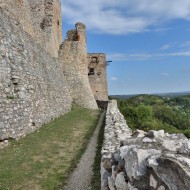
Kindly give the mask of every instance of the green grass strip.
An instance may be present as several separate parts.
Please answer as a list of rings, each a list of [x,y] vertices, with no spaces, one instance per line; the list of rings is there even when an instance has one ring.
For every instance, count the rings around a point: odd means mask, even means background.
[[[58,189],[58,187],[62,186],[70,173],[75,167],[84,151],[93,132],[97,124],[100,112],[101,111],[94,111],[75,106],[74,107],[71,112],[59,118],[44,126],[35,132],[18,141],[11,141],[11,145],[0,151],[0,189],[3,190],[51,190]]]
[[[100,130],[98,138],[98,145],[97,147],[95,159],[93,167],[93,172],[94,172],[91,184],[91,190],[100,190],[101,188],[101,176],[100,172],[101,154],[102,146],[104,138],[105,121],[106,117],[105,119],[105,116],[101,127]]]

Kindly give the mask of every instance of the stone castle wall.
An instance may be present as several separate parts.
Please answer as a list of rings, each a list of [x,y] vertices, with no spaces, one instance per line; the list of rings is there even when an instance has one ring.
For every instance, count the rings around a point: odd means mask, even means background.
[[[90,85],[93,93],[96,100],[101,101],[108,101],[108,90],[107,83],[106,62],[106,55],[102,53],[88,53],[88,70],[89,68],[88,74]]]
[[[2,9],[0,9],[0,84],[0,139],[17,138],[35,130],[44,123],[48,122],[53,118],[60,116],[60,115],[70,111],[71,107],[72,101],[67,83],[64,78],[62,68],[58,60],[54,58],[48,53],[27,33],[23,29],[22,25],[12,21]]]
[[[190,186],[190,141],[182,134],[169,134],[164,132],[164,130],[156,131],[149,131],[148,133],[138,130],[132,133],[131,129],[127,125],[125,119],[118,109],[116,101],[111,101],[108,106],[106,117],[106,122],[103,147],[102,152],[101,170],[102,190],[188,190]]]
[[[64,74],[69,85],[70,92],[72,96],[74,102],[84,107],[92,109],[97,109],[97,105],[95,100],[89,83],[88,74],[87,48],[86,45],[86,30],[85,25],[81,23],[77,23],[76,25],[76,29],[68,31],[66,40],[62,44],[60,49],[59,56],[60,61],[63,68]]]
[[[18,25],[21,25],[24,31],[31,35],[35,41],[39,44],[47,51],[53,56],[56,57],[58,56],[59,45],[62,43],[62,33],[61,4],[60,0],[8,0],[4,0],[0,2],[0,7],[8,16],[9,14],[10,19]]]
[[[95,88],[90,86],[88,74],[89,70],[88,68],[89,64],[87,56],[86,37],[86,28],[84,24],[80,23],[76,23],[76,29],[68,31],[66,40],[61,45],[62,39],[62,28],[61,9],[60,0],[4,0],[0,2],[0,94],[0,141],[11,138],[18,138],[32,132],[51,120],[61,115],[70,111],[73,102],[90,109],[98,109],[97,104],[92,91]],[[102,70],[105,80],[101,79],[97,85],[106,80],[106,71]],[[105,54],[98,55],[104,64],[105,62]],[[103,86],[107,89],[104,82]],[[100,90],[104,90],[101,86]]]

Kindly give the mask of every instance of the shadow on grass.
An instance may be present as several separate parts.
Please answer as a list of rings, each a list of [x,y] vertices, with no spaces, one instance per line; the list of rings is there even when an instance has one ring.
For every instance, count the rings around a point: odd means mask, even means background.
[[[100,172],[101,154],[102,146],[104,138],[104,132],[106,120],[105,116],[104,115],[104,119],[102,123],[98,138],[98,144],[96,154],[95,161],[93,167],[93,171],[94,173],[91,184],[91,190],[100,190],[101,188],[101,176]]]

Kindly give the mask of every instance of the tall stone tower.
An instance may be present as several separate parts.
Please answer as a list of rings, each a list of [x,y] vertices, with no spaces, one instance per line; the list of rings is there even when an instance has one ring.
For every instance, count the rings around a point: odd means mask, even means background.
[[[61,64],[63,68],[64,77],[65,76],[70,88],[70,92],[74,102],[84,107],[92,109],[97,109],[97,105],[95,100],[89,83],[88,74],[88,62],[87,57],[86,36],[86,29],[85,25],[81,23],[77,23],[76,25],[76,29],[68,31],[66,39],[63,43],[60,48],[59,56]]]
[[[88,56],[88,71],[89,69],[88,75],[91,88],[94,95],[94,97],[96,100],[97,101],[108,101],[108,94],[107,81],[106,64],[106,55],[103,53],[89,53]]]

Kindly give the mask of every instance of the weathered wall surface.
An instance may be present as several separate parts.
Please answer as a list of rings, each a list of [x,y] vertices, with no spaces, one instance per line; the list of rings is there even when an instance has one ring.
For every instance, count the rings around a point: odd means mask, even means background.
[[[148,133],[138,130],[133,133],[126,123],[123,116],[118,110],[116,101],[111,101],[109,104],[106,116],[105,138],[102,150],[101,172],[102,176],[102,190],[186,190],[190,189],[190,141],[183,134],[168,134],[163,131],[149,131]]]
[[[76,30],[72,30],[68,31],[66,40],[62,44],[60,49],[59,56],[60,61],[63,68],[64,74],[69,85],[70,92],[72,96],[74,102],[84,107],[92,109],[97,109],[97,105],[92,92],[90,85],[89,86],[88,71],[87,51],[86,44],[86,30],[85,25],[81,23],[77,23],[76,26]]]
[[[93,93],[96,100],[103,101],[108,101],[108,95],[107,80],[106,63],[106,55],[102,53],[89,53],[88,56],[88,69],[89,69],[88,73],[90,85]]]
[[[70,111],[72,101],[67,83],[64,78],[62,68],[58,60],[54,58],[36,43],[34,39],[24,31],[22,26],[8,17],[1,8],[0,11],[0,84],[0,139],[15,138],[22,136],[33,131],[39,127],[44,123],[48,122],[53,118],[57,117],[69,111]]]
[[[62,33],[61,10],[61,4],[60,0],[6,0],[2,0],[0,3],[0,7],[8,16],[9,14],[10,19],[16,23],[16,24],[21,25],[24,31],[25,31],[32,36],[37,43],[38,43],[47,51],[53,56],[57,57],[58,55],[59,46],[62,42]]]

